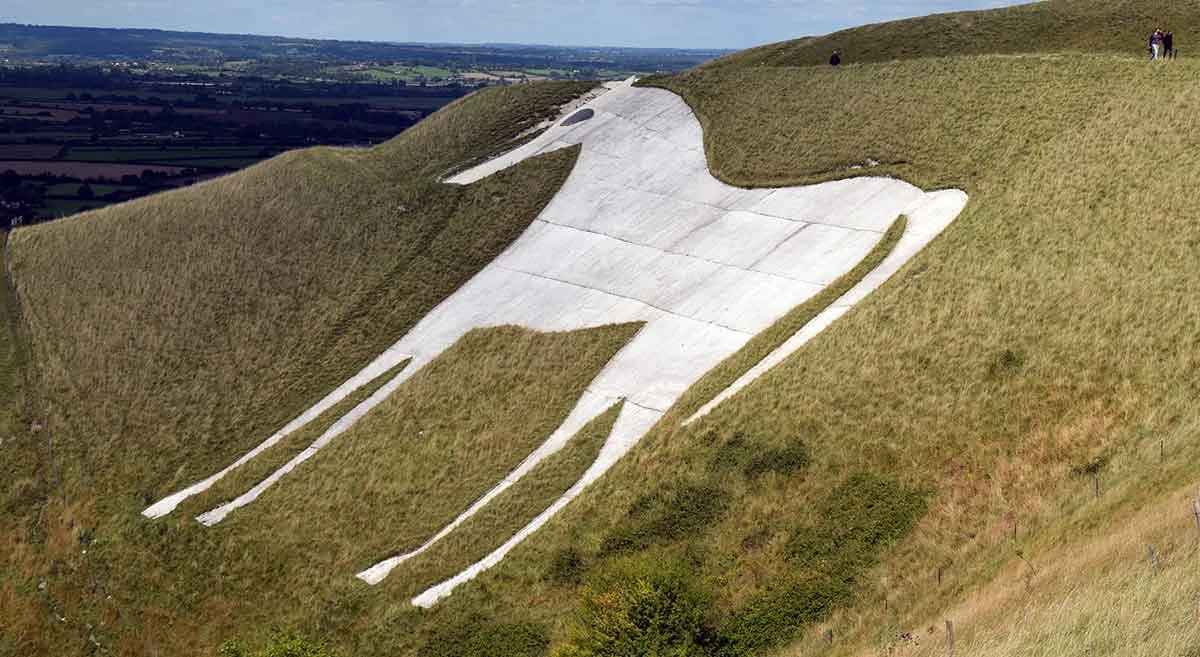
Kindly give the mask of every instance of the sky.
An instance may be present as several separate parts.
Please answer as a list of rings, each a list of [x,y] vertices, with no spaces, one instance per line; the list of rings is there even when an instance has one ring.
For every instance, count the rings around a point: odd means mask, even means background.
[[[396,42],[517,43],[562,45],[737,49],[809,35],[817,35],[856,25],[941,12],[1021,4],[1013,0],[0,0],[0,21],[48,25],[157,28],[173,30]]]

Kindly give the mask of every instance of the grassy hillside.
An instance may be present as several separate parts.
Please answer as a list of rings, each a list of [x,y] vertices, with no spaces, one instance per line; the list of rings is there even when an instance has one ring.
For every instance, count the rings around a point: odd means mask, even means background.
[[[946,13],[849,29],[819,37],[809,37],[764,46],[728,57],[706,66],[742,68],[753,66],[805,66],[826,64],[833,50],[841,49],[844,63],[867,63],[906,59],[963,55],[1074,52],[1140,55],[1147,52],[1148,37],[1155,27],[1176,32],[1176,46],[1184,57],[1199,51],[1192,36],[1200,33],[1200,2],[1167,2],[1160,0],[1049,0],[993,10]]]
[[[329,451],[213,531],[180,517],[150,523],[136,516],[144,500],[203,474],[253,443],[362,362],[520,230],[563,179],[573,153],[540,159],[463,190],[436,185],[437,175],[496,147],[574,88],[528,87],[471,97],[385,147],[363,153],[314,151],[276,160],[219,183],[14,234],[10,255],[33,346],[32,417],[44,428],[0,450],[0,463],[21,482],[3,489],[0,654],[97,653],[211,655],[226,638],[261,647],[276,626],[327,640],[340,655],[857,655],[945,653],[947,618],[957,623],[960,655],[1194,654],[1196,526],[1191,507],[1200,422],[1200,302],[1195,292],[1200,232],[1193,201],[1200,186],[1200,65],[1187,59],[1160,64],[1141,61],[1142,34],[1158,23],[1184,34],[1189,5],[1050,2],[987,13],[933,17],[833,35],[852,61],[880,61],[833,70],[820,65],[834,41],[809,40],[755,50],[655,83],[680,93],[701,117],[711,169],[730,184],[786,185],[860,174],[863,163],[928,188],[963,187],[972,200],[956,223],[879,290],[789,360],[686,429],[674,412],[603,479],[503,562],[428,612],[409,606],[410,594],[487,549],[569,482],[593,453],[611,412],[437,551],[370,589],[345,574],[415,545],[531,450],[635,325],[548,336],[510,328],[472,333]],[[928,30],[956,22],[984,54],[947,57]],[[878,44],[875,56],[855,58],[848,43]],[[257,209],[224,220],[235,198]],[[223,228],[186,220],[198,212]]]

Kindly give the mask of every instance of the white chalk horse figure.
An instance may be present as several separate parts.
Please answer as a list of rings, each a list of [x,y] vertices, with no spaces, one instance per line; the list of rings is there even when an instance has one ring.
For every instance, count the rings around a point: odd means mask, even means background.
[[[466,185],[541,153],[582,143],[579,161],[561,190],[535,221],[504,253],[438,306],[374,362],[228,468],[147,508],[143,514],[159,518],[351,394],[407,358],[412,361],[393,379],[335,423],[308,448],[244,494],[198,517],[209,526],[249,503],[365,415],[423,367],[473,328],[513,324],[544,331],[564,331],[639,320],[645,326],[598,374],[561,426],[511,474],[417,550],[382,561],[357,575],[368,583],[378,583],[396,566],[433,545],[561,447],[583,426],[618,402],[624,402],[614,426],[596,461],[560,499],[481,561],[412,600],[427,607],[500,560],[618,461],[695,381],[777,319],[855,266],[901,213],[910,218],[899,244],[875,271],[715,401],[714,405],[781,360],[885,280],[958,216],[967,196],[954,190],[931,193],[889,178],[858,178],[805,187],[746,190],[725,185],[708,174],[700,125],[685,102],[665,90],[634,88],[629,81],[609,85],[610,90],[524,146],[446,181]]]

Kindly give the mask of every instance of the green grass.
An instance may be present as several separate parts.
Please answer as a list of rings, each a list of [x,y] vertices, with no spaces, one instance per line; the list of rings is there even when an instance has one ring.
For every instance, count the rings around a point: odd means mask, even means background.
[[[354,628],[375,622],[395,606],[408,607],[407,599],[432,576],[450,572],[465,555],[454,553],[429,554],[420,571],[401,570],[379,587],[367,587],[353,575],[381,559],[417,547],[516,467],[564,418],[588,382],[638,326],[622,325],[574,332],[542,334],[512,327],[473,331],[418,374],[377,409],[252,504],[237,511],[210,531],[182,516],[159,535],[137,520],[122,528],[122,548],[95,557],[137,572],[112,587],[133,592],[148,581],[168,591],[194,585],[196,592],[179,597],[202,609],[223,608],[227,613],[211,616],[200,640],[209,646],[234,636],[254,643],[255,633],[280,624],[326,638],[348,655],[383,654],[413,647],[421,615],[412,613],[398,622],[408,630],[385,642],[357,643]],[[568,460],[550,464],[500,504],[509,511],[541,512],[534,507],[563,490],[562,483],[588,455],[603,427],[595,425],[581,435],[583,450],[565,453]],[[514,517],[497,518],[491,510],[451,539],[484,552]],[[193,554],[181,568],[182,549]],[[159,604],[170,603],[173,596],[161,596]]]
[[[389,370],[355,391],[304,426],[286,437],[260,454],[250,462],[235,470],[204,492],[182,502],[175,512],[182,517],[194,517],[225,502],[232,500],[255,485],[309,446],[339,419],[397,375],[409,362],[405,361]]]

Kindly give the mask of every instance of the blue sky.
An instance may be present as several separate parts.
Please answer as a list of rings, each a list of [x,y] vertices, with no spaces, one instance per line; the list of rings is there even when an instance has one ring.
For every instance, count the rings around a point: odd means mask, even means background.
[[[393,41],[490,42],[697,48],[740,48],[808,35],[822,34],[849,26],[939,12],[1021,4],[1007,0],[0,0],[0,21],[43,24],[112,27],[147,27],[182,30],[280,35],[301,37]]]

